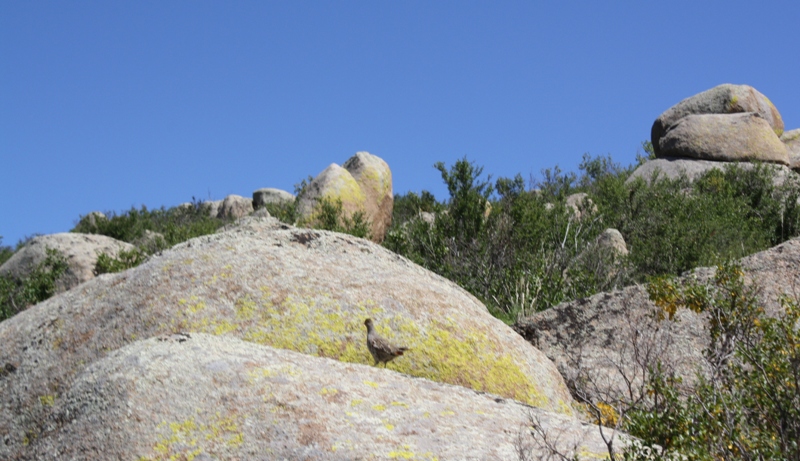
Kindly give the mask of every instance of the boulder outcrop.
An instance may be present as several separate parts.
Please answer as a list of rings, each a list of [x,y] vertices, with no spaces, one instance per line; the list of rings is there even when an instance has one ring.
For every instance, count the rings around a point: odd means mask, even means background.
[[[367,152],[359,152],[345,162],[343,167],[336,164],[331,164],[309,183],[299,198],[298,205],[299,223],[303,225],[313,225],[318,218],[320,200],[341,201],[344,217],[351,218],[356,212],[361,212],[370,223],[370,239],[378,243],[382,242],[391,223],[393,208],[393,197],[391,172],[387,164],[382,159]]]
[[[365,195],[365,200],[366,217],[370,220],[372,241],[381,242],[392,222],[393,208],[393,191],[391,170],[386,162],[380,158],[367,152],[358,152],[343,164],[343,168],[349,172],[360,186]]]
[[[686,157],[695,159],[725,161],[758,161],[789,165],[789,159],[786,146],[782,143],[766,120],[756,113],[749,112],[738,114],[711,114],[687,115],[671,125],[659,140],[659,155],[665,157]]]
[[[784,132],[780,139],[786,147],[789,158],[789,166],[794,170],[800,170],[800,129],[789,130]]]
[[[47,300],[0,323],[0,365],[15,370],[0,377],[0,434],[8,434],[0,447],[0,459],[14,458],[24,453],[32,440],[44,438],[55,408],[71,404],[69,393],[87,366],[98,363],[114,351],[139,340],[175,332],[204,333],[242,339],[250,343],[289,350],[355,364],[373,363],[365,343],[364,318],[372,317],[381,336],[411,349],[406,355],[388,364],[388,368],[408,375],[468,387],[526,403],[550,411],[571,414],[573,401],[553,362],[500,321],[494,318],[478,300],[455,284],[420,267],[372,242],[333,232],[294,228],[271,218],[247,217],[213,235],[196,238],[178,245],[123,273],[101,275],[67,292]],[[185,375],[178,374],[156,378],[169,387]],[[123,354],[106,364],[123,363],[132,366],[138,359],[126,359]],[[190,392],[185,400],[174,405],[197,405]],[[172,423],[155,416],[147,424]],[[221,387],[218,395],[234,392],[235,388]],[[260,398],[270,400],[270,391],[266,387]]]
[[[604,393],[626,392],[640,384],[647,364],[658,358],[682,377],[687,385],[693,382],[697,372],[704,369],[703,350],[709,342],[704,315],[682,308],[677,311],[674,319],[657,320],[658,309],[650,299],[645,286],[638,285],[562,304],[520,320],[515,326],[516,330],[554,361],[572,387],[587,390],[586,380],[591,378],[593,386],[588,398],[602,401]],[[800,238],[795,238],[771,249],[740,259],[746,283],[754,283],[761,287],[759,297],[767,313],[775,314],[781,308],[779,300],[782,294],[792,295],[800,283]],[[704,282],[710,281],[715,274],[716,268],[698,268],[683,278]]]
[[[769,125],[777,137],[783,133],[784,125],[779,112],[768,98],[753,88],[747,85],[723,84],[683,100],[660,115],[653,124],[651,131],[651,140],[657,157],[670,156],[661,151],[660,140],[670,128],[683,118],[690,115],[717,114],[755,113],[760,115]]]
[[[56,283],[58,292],[66,291],[95,277],[94,272],[99,253],[105,253],[112,257],[117,257],[120,251],[131,251],[135,249],[133,245],[102,235],[74,233],[58,233],[35,237],[31,240],[0,267],[0,275],[5,275],[17,279],[21,279],[27,275],[40,263],[46,259],[48,248],[57,250],[66,257],[68,268],[66,272]]]
[[[646,162],[637,168],[626,181],[627,185],[640,178],[648,183],[654,179],[665,178],[674,180],[684,176],[690,181],[695,180],[710,170],[714,169],[723,170],[726,166],[735,164],[716,161],[691,159],[678,157],[671,157],[667,158],[658,158]],[[772,171],[774,180],[773,184],[777,186],[784,184],[787,180],[798,177],[787,166],[778,164],[765,164],[764,166]],[[735,162],[737,166],[745,170],[755,169],[757,164],[745,162]]]
[[[247,215],[254,211],[253,203],[252,199],[233,194],[225,197],[220,206],[217,217],[223,219],[237,219]]]
[[[268,204],[279,204],[291,202],[295,200],[295,196],[287,191],[273,188],[262,188],[253,192],[252,197],[252,201],[254,208],[258,209]]]
[[[31,458],[75,459],[98,453],[105,459],[252,459],[267,454],[270,459],[350,460],[357,459],[515,459],[518,434],[526,432],[529,414],[537,418],[548,432],[559,435],[562,451],[577,443],[581,459],[602,459],[606,450],[596,426],[584,424],[573,418],[523,406],[514,401],[460,387],[413,378],[382,369],[358,364],[350,364],[245,342],[235,338],[194,333],[169,335],[138,341],[113,352],[78,373],[64,394],[53,400],[45,430],[23,450]],[[537,458],[547,456],[547,451],[534,452]]]

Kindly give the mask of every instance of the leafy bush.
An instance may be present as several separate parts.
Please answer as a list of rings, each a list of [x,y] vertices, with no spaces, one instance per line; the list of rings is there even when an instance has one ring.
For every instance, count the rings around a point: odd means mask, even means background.
[[[732,164],[721,170],[711,170],[693,182],[685,178],[627,181],[635,167],[622,167],[609,157],[584,156],[579,174],[563,172],[557,167],[543,171],[542,180],[527,186],[521,177],[499,179],[493,184],[481,177],[483,169],[462,158],[448,170],[441,162],[436,164],[451,198],[440,203],[428,192],[395,196],[395,219],[384,243],[386,247],[443,276],[453,280],[482,300],[496,316],[507,320],[563,302],[662,275],[678,275],[695,267],[711,265],[766,249],[800,234],[800,187],[794,178],[776,187],[772,170],[764,165],[748,170]],[[599,252],[593,242],[605,228],[616,228],[623,235],[630,253],[628,257]],[[585,192],[596,208],[595,212],[587,201],[582,206],[580,220],[566,203],[568,195]],[[423,211],[436,214],[431,224],[420,217]],[[649,157],[639,157],[640,163],[652,156],[650,145],[642,144]]]
[[[139,249],[134,249],[129,251],[121,250],[116,258],[106,253],[99,253],[94,271],[95,275],[110,273],[120,272],[137,266],[146,260],[147,254],[143,251]]]
[[[661,372],[657,364],[651,371],[648,383],[648,403],[629,413],[624,429],[642,439],[644,446],[660,446],[668,453],[677,453],[694,460],[771,459],[779,460],[800,459],[800,334],[800,305],[796,299],[783,298],[783,310],[775,317],[768,317],[756,297],[757,287],[745,285],[741,268],[729,263],[718,268],[715,280],[708,286],[676,287],[675,283],[668,283],[669,289],[660,288],[650,291],[654,301],[662,307],[676,305],[707,313],[711,341],[704,353],[710,372],[698,376],[698,382],[690,394],[683,392],[678,378]]]
[[[13,256],[14,252],[14,251],[11,247],[2,245],[2,236],[0,236],[0,265],[4,264],[5,262]]]
[[[16,280],[9,276],[0,276],[0,320],[4,320],[12,316],[30,306],[47,299],[55,293],[57,280],[69,269],[65,258],[58,250],[47,248],[46,253],[46,258],[35,267],[27,276],[20,280]]]
[[[72,232],[90,233],[105,235],[125,242],[142,245],[141,250],[148,254],[165,249],[192,238],[213,233],[230,221],[209,216],[209,205],[194,200],[191,204],[167,209],[163,207],[155,210],[148,210],[144,205],[140,209],[132,208],[126,212],[118,214],[110,212],[106,218],[93,215],[86,216],[73,228]],[[145,238],[148,231],[161,234],[164,239],[156,239],[147,244],[142,244]]]
[[[306,220],[302,220],[297,224],[302,226],[350,234],[362,238],[369,238],[370,234],[370,223],[366,218],[364,212],[359,211],[354,213],[348,217],[343,208],[343,204],[341,199],[333,199],[325,197],[318,200],[316,211],[313,216]]]

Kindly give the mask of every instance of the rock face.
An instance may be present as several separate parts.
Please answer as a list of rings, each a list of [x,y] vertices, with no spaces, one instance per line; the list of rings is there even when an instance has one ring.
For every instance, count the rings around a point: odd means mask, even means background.
[[[80,372],[63,395],[54,402],[45,432],[24,449],[26,457],[72,459],[102,453],[103,459],[256,459],[267,454],[269,459],[351,460],[365,459],[516,459],[515,442],[526,426],[528,412],[540,418],[544,426],[565,441],[579,441],[582,459],[601,459],[606,452],[596,426],[584,425],[576,420],[461,387],[441,384],[363,365],[343,363],[249,343],[234,338],[192,333],[187,335],[172,335],[135,342],[111,353]],[[533,452],[537,459],[546,452]]]
[[[759,161],[789,165],[789,159],[786,147],[775,134],[766,120],[759,115],[753,112],[738,114],[712,114],[688,115],[673,124],[659,140],[659,155],[666,157],[687,157],[695,159],[727,161]]]
[[[576,193],[569,195],[566,199],[566,205],[572,209],[575,219],[579,220],[586,216],[593,214],[597,212],[597,207],[591,199],[589,198],[587,193]]]
[[[588,398],[602,400],[603,392],[612,393],[627,389],[624,376],[636,385],[641,382],[644,358],[658,357],[676,370],[688,384],[693,382],[696,371],[704,369],[702,351],[709,341],[705,328],[705,316],[689,310],[679,309],[674,320],[656,321],[654,315],[658,307],[650,300],[645,286],[636,285],[620,290],[562,304],[519,321],[515,329],[551,358],[567,380],[577,386],[589,376],[595,385]],[[800,239],[793,239],[771,249],[743,258],[741,262],[747,283],[754,282],[764,289],[759,296],[768,313],[775,313],[780,309],[779,298],[784,293],[791,294],[800,281]],[[693,277],[702,282],[711,280],[715,272],[715,268],[700,268],[685,277]]]
[[[287,191],[273,188],[263,188],[254,191],[252,195],[253,197],[252,201],[253,207],[257,209],[262,207],[267,204],[277,203],[278,204],[291,202],[295,200],[295,196]]]
[[[712,114],[757,113],[769,124],[776,136],[783,134],[784,126],[782,119],[778,111],[768,98],[750,86],[742,85],[723,84],[683,100],[660,115],[653,124],[651,131],[651,140],[657,157],[670,156],[661,152],[660,141],[667,131],[681,119],[689,115]]]
[[[380,158],[365,152],[358,152],[341,167],[333,163],[311,181],[299,199],[298,205],[299,223],[303,225],[313,225],[319,213],[319,201],[324,199],[341,201],[344,215],[349,218],[355,213],[362,212],[370,222],[370,239],[377,243],[382,242],[391,223],[393,208],[392,178],[388,165]]]
[[[684,176],[689,180],[693,181],[712,169],[722,170],[732,163],[704,160],[698,160],[676,157],[660,158],[648,161],[637,168],[625,182],[629,184],[640,178],[649,183],[654,178],[666,178],[674,180]],[[768,164],[764,166],[772,170],[774,177],[774,185],[780,186],[790,179],[797,177],[787,166],[775,164]],[[737,166],[745,170],[751,170],[757,166],[751,163],[737,163]]]
[[[98,255],[103,252],[115,258],[121,250],[130,251],[136,248],[132,245],[103,235],[72,233],[60,233],[35,237],[0,267],[0,275],[6,275],[19,279],[27,275],[41,262],[46,258],[46,249],[51,248],[59,251],[65,256],[69,267],[66,272],[57,283],[57,292],[68,290],[95,277],[94,271]]]
[[[365,207],[367,217],[371,223],[371,233],[373,241],[380,243],[383,239],[392,222],[393,208],[393,192],[391,171],[387,163],[380,158],[367,152],[358,152],[343,164],[343,168],[349,172],[360,186],[366,197]]]
[[[780,139],[784,144],[786,146],[789,158],[789,166],[794,170],[800,170],[800,129],[796,129],[784,132]]]
[[[217,216],[223,219],[237,219],[247,215],[254,211],[252,200],[238,195],[228,195],[223,201]]]
[[[610,252],[615,255],[621,256],[625,256],[629,254],[625,241],[621,233],[616,229],[610,228],[605,230],[596,238],[595,243],[599,249]]]
[[[484,305],[460,287],[369,241],[331,232],[294,228],[271,218],[246,217],[217,234],[196,238],[178,245],[123,273],[105,274],[0,323],[0,365],[16,370],[0,378],[0,434],[8,434],[0,445],[0,460],[27,454],[26,443],[43,438],[54,408],[72,404],[68,395],[84,369],[126,345],[139,340],[175,332],[206,333],[242,339],[249,342],[353,363],[372,364],[366,345],[365,317],[375,318],[377,332],[391,342],[411,348],[405,355],[388,364],[388,369],[439,382],[461,385],[524,402],[546,410],[570,414],[572,399],[561,376],[551,361],[507,326],[490,315]],[[270,372],[258,373],[259,365],[252,368],[256,376],[236,373],[240,382],[269,377]],[[107,364],[133,366],[137,359],[126,359],[122,352]],[[156,378],[165,387],[190,376],[176,373],[173,378]],[[184,401],[174,403],[175,407],[199,405],[188,392]],[[146,422],[162,432],[157,415]],[[262,388],[261,401],[270,400],[270,388]],[[223,385],[216,396],[236,393]],[[394,394],[407,391],[389,386]],[[86,386],[94,386],[88,374]],[[246,362],[250,354],[238,355]]]

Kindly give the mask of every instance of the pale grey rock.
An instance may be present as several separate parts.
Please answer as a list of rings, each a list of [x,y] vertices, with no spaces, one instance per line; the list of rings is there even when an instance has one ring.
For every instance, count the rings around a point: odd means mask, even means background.
[[[95,277],[94,272],[99,253],[105,253],[112,257],[117,257],[120,251],[131,251],[135,249],[133,245],[102,235],[74,233],[57,233],[33,238],[0,267],[0,275],[5,275],[16,279],[20,279],[26,276],[40,263],[46,259],[46,250],[50,248],[58,251],[66,257],[68,268],[66,272],[57,282],[57,292],[62,292],[70,289]]]
[[[299,217],[299,225],[312,225],[316,222],[319,209],[319,201],[325,199],[333,201],[340,200],[342,204],[342,210],[344,215],[349,218],[356,212],[366,213],[366,196],[361,187],[349,171],[334,163],[330,165],[313,179],[306,187],[298,199],[297,209]]]
[[[619,256],[625,256],[629,254],[626,243],[623,236],[617,229],[610,228],[604,230],[595,240],[595,244],[600,250],[609,251],[613,254]]]
[[[209,200],[202,203],[202,205],[208,209],[208,215],[213,218],[219,217],[220,210],[222,206],[223,200],[212,200],[214,201]]]
[[[789,166],[794,170],[800,170],[800,129],[789,130],[784,132],[780,139],[784,144],[786,146],[789,157]]]
[[[267,204],[281,204],[290,203],[295,200],[295,196],[288,192],[280,189],[270,188],[262,188],[253,192],[252,197],[252,202],[255,209],[261,208]]]
[[[660,141],[666,132],[681,119],[689,115],[710,114],[728,114],[750,112],[757,113],[766,120],[776,135],[780,136],[785,128],[779,112],[768,98],[753,88],[747,85],[723,84],[683,100],[660,115],[653,124],[651,131],[651,140],[657,157],[670,156],[661,151]]]
[[[238,219],[244,216],[248,215],[254,211],[252,199],[237,195],[232,194],[225,197],[216,216],[222,219]]]
[[[133,343],[109,354],[81,371],[53,402],[43,435],[19,451],[28,458],[76,459],[99,453],[106,459],[258,459],[268,453],[268,459],[352,460],[357,459],[515,459],[518,434],[527,432],[529,414],[535,416],[554,439],[557,435],[562,451],[577,445],[580,459],[602,459],[607,452],[597,427],[569,417],[532,408],[498,396],[412,377],[364,365],[343,363],[249,343],[234,338],[194,333],[167,335]],[[545,451],[534,451],[532,455],[545,456]]]
[[[786,147],[775,134],[766,120],[757,114],[750,112],[746,113],[721,115],[717,114],[688,115],[682,118],[671,126],[667,132],[659,139],[659,157],[686,157],[696,159],[726,161],[757,161],[789,165],[789,159]]]
[[[597,207],[588,195],[587,193],[577,193],[569,195],[566,199],[566,205],[572,210],[574,218],[580,220],[587,216],[591,215],[597,212]],[[546,207],[547,210],[552,209]]]
[[[345,368],[374,362],[364,342],[364,318],[374,318],[379,333],[390,341],[410,348],[404,357],[388,364],[386,387],[401,374],[469,387],[568,415],[572,414],[573,399],[552,361],[491,314],[483,304],[460,287],[367,240],[332,232],[295,228],[271,218],[245,217],[214,234],[186,241],[123,273],[101,275],[67,292],[47,300],[0,323],[0,365],[11,364],[17,371],[0,378],[0,434],[9,434],[0,447],[0,459],[13,459],[27,452],[26,442],[44,437],[55,407],[71,400],[66,396],[83,370],[127,344],[145,338],[176,333],[207,333],[339,360]],[[178,379],[201,380],[206,378],[177,372],[162,379],[149,378],[131,384],[130,392],[154,392],[158,389],[183,389]],[[117,422],[161,431],[172,422],[155,415],[145,420],[126,419]],[[256,374],[234,373],[241,383],[254,379],[283,379],[258,372],[260,365],[250,369]],[[202,405],[188,392],[184,400],[175,401],[176,409]],[[221,384],[215,392],[220,396],[236,394],[236,384]],[[133,368],[137,359],[126,359],[121,354],[108,361]],[[269,402],[270,390],[264,384],[259,399]],[[271,424],[274,414],[265,410],[260,421]],[[331,383],[348,379],[331,373]],[[166,363],[183,358],[166,354]],[[101,392],[103,379],[98,377],[97,392]],[[105,401],[98,397],[97,404],[102,409]],[[258,422],[237,423],[259,427]],[[239,356],[251,361],[250,352]],[[209,367],[225,368],[222,362]]]
[[[382,242],[388,229],[391,225],[393,213],[393,199],[392,176],[390,168],[384,160],[367,152],[358,152],[341,166],[348,171],[360,186],[365,196],[365,211],[371,227],[371,240],[378,243]]]
[[[588,398],[598,401],[610,394],[628,391],[628,381],[632,384],[634,391],[641,392],[642,377],[646,372],[642,365],[645,358],[652,364],[656,357],[663,362],[666,371],[674,370],[689,388],[698,374],[707,371],[702,351],[709,343],[705,315],[682,308],[678,310],[674,319],[657,320],[658,309],[650,299],[645,286],[635,285],[620,290],[604,293],[562,304],[520,320],[514,328],[534,345],[554,361],[571,387],[585,393]],[[796,287],[800,286],[800,238],[796,238],[770,249],[741,259],[746,283],[755,283],[763,289],[758,296],[768,314],[773,315],[781,310],[780,297],[784,295],[796,295]],[[683,276],[684,281],[708,282],[714,278],[715,268],[699,268]],[[592,386],[587,386],[587,380],[591,380]]]
[[[626,184],[630,184],[640,178],[649,184],[653,179],[661,179],[665,178],[674,180],[684,176],[690,181],[694,181],[710,170],[715,169],[722,170],[733,165],[745,170],[751,170],[756,168],[756,164],[745,162],[727,162],[691,159],[679,157],[672,157],[668,158],[660,158],[648,161],[637,168],[626,181]],[[788,180],[796,180],[797,175],[784,165],[774,164],[764,164],[763,166],[771,170],[774,176],[774,185],[778,186],[782,185]]]
[[[165,248],[167,244],[164,235],[158,232],[147,230],[145,230],[142,236],[133,242],[134,245],[144,250],[148,253],[153,253],[161,249]]]

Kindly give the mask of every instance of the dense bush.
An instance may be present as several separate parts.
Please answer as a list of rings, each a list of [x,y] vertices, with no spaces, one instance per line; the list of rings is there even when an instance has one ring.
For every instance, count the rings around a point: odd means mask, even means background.
[[[68,267],[65,257],[56,250],[47,248],[46,253],[46,258],[41,262],[26,276],[19,281],[9,276],[0,276],[0,321],[4,320],[32,305],[49,298],[55,293],[57,280],[65,273]]]
[[[651,371],[648,383],[647,401],[628,412],[624,427],[629,433],[642,439],[644,446],[660,446],[668,453],[679,454],[691,460],[796,460],[800,459],[800,312],[797,299],[782,299],[783,311],[776,317],[768,317],[756,296],[757,288],[744,283],[742,270],[733,264],[718,268],[715,280],[708,286],[678,286],[671,290],[651,290],[651,296],[661,307],[676,305],[707,313],[711,341],[704,353],[710,372],[698,376],[698,382],[690,393],[686,393],[678,377],[660,372],[657,362]]]
[[[748,170],[732,164],[721,170],[712,170],[693,182],[686,179],[651,178],[650,184],[642,179],[626,183],[635,166],[622,167],[607,157],[593,158],[585,155],[578,174],[561,172],[557,167],[543,171],[542,180],[526,184],[522,177],[502,178],[493,183],[481,177],[483,169],[462,158],[448,170],[442,163],[436,164],[451,197],[440,203],[429,193],[396,195],[394,222],[384,243],[388,248],[460,284],[483,301],[495,315],[507,320],[566,301],[666,274],[676,275],[693,268],[755,253],[795,236],[800,232],[800,210],[798,202],[800,188],[794,178],[779,186],[773,184],[773,171],[765,165]],[[606,227],[619,229],[631,253],[627,259],[599,251],[592,242]],[[580,220],[566,202],[568,195],[585,192],[596,208],[596,212],[588,201],[580,205]],[[435,213],[433,224],[421,218],[421,211]]]
[[[73,228],[71,232],[89,233],[105,235],[129,243],[137,244],[143,241],[147,231],[163,234],[163,239],[156,240],[154,244],[146,245],[143,249],[150,253],[161,250],[195,237],[213,233],[229,221],[209,216],[208,205],[195,200],[190,204],[180,206],[167,209],[163,207],[159,209],[149,210],[143,205],[140,209],[132,208],[128,211],[119,214],[112,212],[107,214],[106,218],[95,215],[89,215],[85,217]]]

